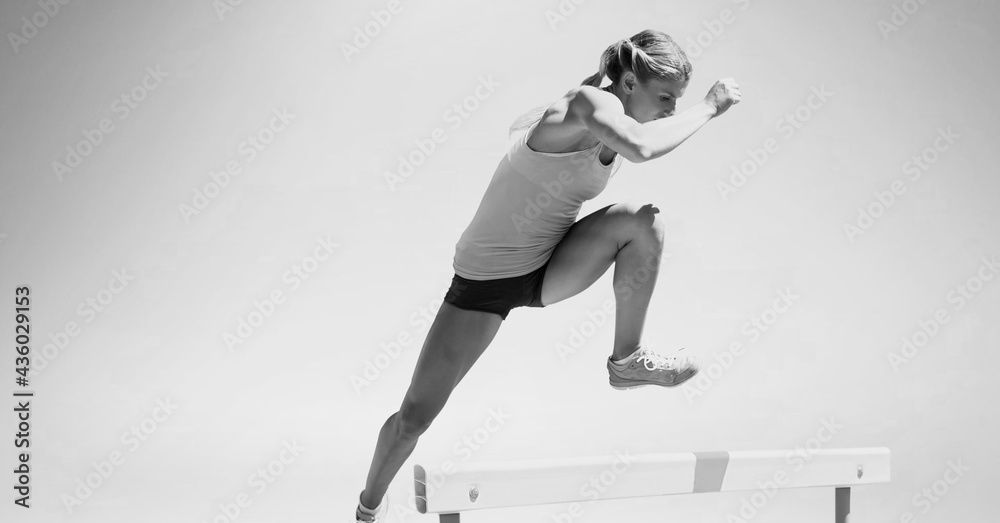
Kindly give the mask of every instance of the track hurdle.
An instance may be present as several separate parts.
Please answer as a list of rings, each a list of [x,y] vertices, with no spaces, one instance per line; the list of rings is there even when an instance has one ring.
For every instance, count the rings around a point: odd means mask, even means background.
[[[417,510],[421,513],[439,513],[441,523],[459,523],[461,512],[480,509],[589,501],[594,499],[584,493],[583,486],[597,480],[608,486],[598,499],[609,499],[699,493],[759,490],[763,482],[774,482],[779,488],[834,487],[835,523],[849,523],[851,486],[890,482],[890,449],[882,447],[869,448],[825,449],[796,454],[792,451],[748,451],[690,452],[567,458],[455,464],[434,468],[415,465],[414,469]]]

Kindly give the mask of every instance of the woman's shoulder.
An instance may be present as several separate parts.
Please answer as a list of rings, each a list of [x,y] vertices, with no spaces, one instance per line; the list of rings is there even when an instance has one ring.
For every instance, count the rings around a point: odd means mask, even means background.
[[[592,135],[581,117],[581,112],[608,102],[605,96],[610,96],[613,102],[618,101],[614,95],[589,85],[576,86],[550,105],[544,113],[526,132],[526,138],[529,148],[535,151],[552,153],[577,152],[593,148],[599,141]]]
[[[567,101],[568,108],[575,112],[580,111],[593,110],[609,104],[621,103],[615,95],[607,91],[591,85],[581,85],[570,90],[564,97]]]
[[[589,128],[586,122],[595,114],[599,112],[613,114],[622,111],[621,101],[612,93],[591,85],[581,85],[573,88],[560,100],[563,110],[562,121],[566,126],[568,131],[584,135],[590,136]]]

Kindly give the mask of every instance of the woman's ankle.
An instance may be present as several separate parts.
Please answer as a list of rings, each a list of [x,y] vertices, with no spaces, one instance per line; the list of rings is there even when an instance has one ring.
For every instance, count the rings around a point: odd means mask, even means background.
[[[365,491],[361,491],[363,492],[359,496],[359,510],[363,513],[370,515],[375,515],[381,507],[381,499],[376,503],[374,503],[374,508],[369,508],[369,504],[365,502]]]

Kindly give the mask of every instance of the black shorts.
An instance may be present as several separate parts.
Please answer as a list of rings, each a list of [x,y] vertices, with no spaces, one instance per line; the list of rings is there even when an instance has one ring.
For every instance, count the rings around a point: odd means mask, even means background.
[[[490,280],[470,280],[455,274],[443,301],[463,309],[497,313],[505,320],[511,309],[522,306],[535,307],[543,307],[541,300],[541,292],[544,275],[548,263],[526,275]]]

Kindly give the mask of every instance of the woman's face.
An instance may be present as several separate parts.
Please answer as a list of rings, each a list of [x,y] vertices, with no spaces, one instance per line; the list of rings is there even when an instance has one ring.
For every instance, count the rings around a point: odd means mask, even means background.
[[[630,72],[626,72],[622,79],[622,89],[626,114],[640,123],[644,123],[674,115],[677,99],[683,96],[688,82],[677,82],[665,79],[654,78],[644,84],[639,82],[634,74]]]

